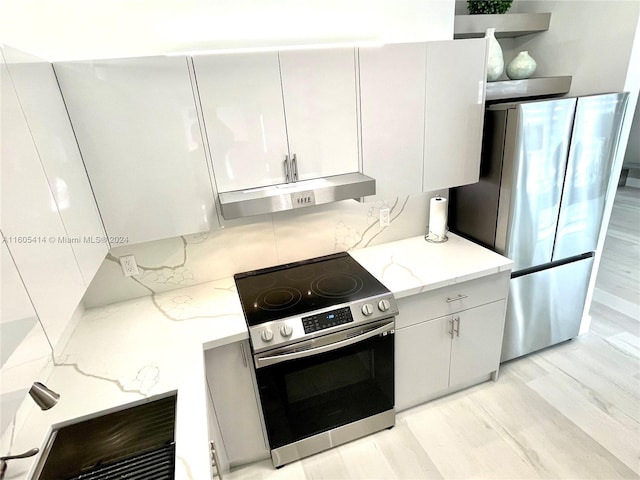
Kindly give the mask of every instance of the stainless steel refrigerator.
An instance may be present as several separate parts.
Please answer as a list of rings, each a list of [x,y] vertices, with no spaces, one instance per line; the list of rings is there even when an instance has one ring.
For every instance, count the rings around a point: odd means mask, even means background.
[[[486,112],[480,179],[478,183],[452,189],[450,196],[449,226],[452,230],[512,259],[515,263],[512,275],[501,361],[509,360],[577,336],[581,321],[607,194],[616,194],[608,191],[613,163],[616,155],[628,93],[617,93],[591,96],[490,105]]]

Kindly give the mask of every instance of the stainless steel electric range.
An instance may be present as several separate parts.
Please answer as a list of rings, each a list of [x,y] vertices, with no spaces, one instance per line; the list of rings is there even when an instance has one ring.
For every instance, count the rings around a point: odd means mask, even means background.
[[[339,253],[322,257],[234,275],[250,334],[257,384],[274,466],[279,466],[394,425],[394,340],[395,316],[398,312],[395,300],[390,291],[347,253]]]

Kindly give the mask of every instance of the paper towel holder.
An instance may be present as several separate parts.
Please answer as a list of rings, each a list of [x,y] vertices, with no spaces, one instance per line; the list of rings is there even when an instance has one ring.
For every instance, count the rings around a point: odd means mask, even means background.
[[[430,199],[430,207],[429,218],[430,222],[435,223],[433,230],[432,231],[430,223],[427,227],[428,232],[424,237],[427,242],[432,243],[443,243],[448,240],[447,233],[449,230],[447,224],[447,199],[439,195],[437,195]]]
[[[449,240],[447,234],[448,230],[448,226],[445,230],[445,232],[444,236],[440,237],[440,236],[430,231],[424,237],[427,242],[432,243],[443,243]]]

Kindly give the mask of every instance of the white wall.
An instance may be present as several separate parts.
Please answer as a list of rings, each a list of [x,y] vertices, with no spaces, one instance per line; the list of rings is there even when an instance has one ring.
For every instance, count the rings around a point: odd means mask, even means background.
[[[0,42],[51,60],[89,59],[140,56],[208,49],[372,40],[383,42],[415,41],[453,38],[454,0],[244,0],[138,0],[134,1],[122,0],[0,0]]]
[[[539,12],[552,12],[549,30],[542,33],[520,37],[513,40],[513,50],[505,49],[505,62],[510,61],[518,51],[527,50],[537,61],[536,77],[567,75],[573,76],[571,88],[569,95],[574,96],[624,90],[631,53],[640,13],[640,2],[625,0],[517,0],[512,7],[512,13]]]

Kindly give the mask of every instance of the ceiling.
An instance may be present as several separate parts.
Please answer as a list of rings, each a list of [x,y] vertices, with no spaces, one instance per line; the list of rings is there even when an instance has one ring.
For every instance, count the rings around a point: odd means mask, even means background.
[[[125,0],[0,0],[0,42],[36,55],[49,61],[150,55],[227,48],[238,48],[320,43],[344,43],[363,41],[382,41],[400,37],[419,39],[426,17],[440,10],[446,15],[454,8],[452,0],[329,0]]]

